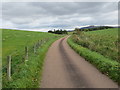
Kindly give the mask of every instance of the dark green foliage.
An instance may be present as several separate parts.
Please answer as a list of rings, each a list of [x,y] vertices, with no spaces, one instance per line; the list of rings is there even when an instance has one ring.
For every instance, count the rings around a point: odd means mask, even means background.
[[[85,32],[89,31],[93,31],[106,29],[112,28],[114,27],[106,26],[88,26],[90,27],[80,28],[82,29],[78,28],[75,28],[75,32],[76,30],[81,31],[85,31]]]
[[[61,30],[55,30],[54,28],[54,31],[50,30],[49,29],[48,33],[61,34],[67,34],[67,31],[65,30],[59,29]]]

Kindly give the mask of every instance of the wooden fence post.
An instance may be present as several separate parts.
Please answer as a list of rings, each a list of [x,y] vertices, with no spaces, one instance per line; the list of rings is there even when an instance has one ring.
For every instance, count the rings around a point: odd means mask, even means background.
[[[11,55],[7,56],[7,77],[10,82],[11,78]]]
[[[28,47],[26,45],[25,50],[25,61],[29,60],[28,59]]]
[[[34,46],[34,54],[36,54],[36,43]]]

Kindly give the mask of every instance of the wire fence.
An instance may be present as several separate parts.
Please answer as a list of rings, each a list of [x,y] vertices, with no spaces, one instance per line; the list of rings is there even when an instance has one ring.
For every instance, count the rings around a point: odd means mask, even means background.
[[[13,74],[17,71],[19,70],[16,68],[20,66],[18,65],[22,65],[20,64],[24,63],[29,60],[29,56],[33,54],[37,54],[37,51],[40,47],[51,39],[53,38],[57,38],[57,36],[50,38],[45,38],[41,40],[39,40],[32,46],[26,46],[22,48],[25,48],[21,51],[16,51],[5,57],[7,58],[5,58],[7,61],[6,66],[5,64],[2,68],[3,78],[4,76],[7,77],[8,80],[11,80],[12,73]],[[22,52],[24,53],[21,53]]]

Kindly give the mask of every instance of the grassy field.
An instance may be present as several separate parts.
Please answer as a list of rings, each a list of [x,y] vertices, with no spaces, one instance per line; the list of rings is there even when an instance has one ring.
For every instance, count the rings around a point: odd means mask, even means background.
[[[97,67],[101,72],[107,75],[112,79],[117,82],[120,83],[120,72],[119,68],[120,64],[118,58],[118,29],[116,28],[114,29],[110,29],[94,31],[86,32],[79,32],[79,34],[77,33],[78,34],[73,34],[68,40],[68,44],[78,53],[91,63]]]
[[[63,37],[58,35],[47,33],[39,32],[25,31],[15,30],[11,30],[3,29],[2,32],[3,37],[2,38],[2,56],[3,74],[2,79],[3,77],[3,88],[9,88],[7,87],[16,88],[38,88],[40,86],[39,84],[41,76],[42,68],[44,60],[45,55],[49,47],[53,42],[61,37]],[[11,81],[8,81],[6,77],[6,69],[3,69],[6,67],[7,63],[7,56],[10,55],[11,55],[12,59],[12,77]],[[27,46],[28,48],[28,55],[29,57],[27,62],[24,62],[25,47]],[[34,54],[33,49],[34,44],[38,43],[38,40],[42,42],[41,43],[38,48],[36,52],[36,54]]]
[[[114,60],[119,61],[118,58],[118,29],[116,28],[112,29],[101,30],[88,32],[81,33],[80,35],[74,36],[74,38],[73,38],[76,43],[84,47],[88,48],[93,51],[95,51],[101,54],[106,57]]]

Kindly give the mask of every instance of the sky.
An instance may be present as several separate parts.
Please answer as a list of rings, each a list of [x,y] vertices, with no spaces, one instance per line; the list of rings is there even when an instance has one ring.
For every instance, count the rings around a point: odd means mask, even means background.
[[[112,25],[114,26],[118,24],[118,3],[116,2],[2,2],[2,23],[0,23],[0,28],[18,29],[25,30],[38,31],[42,31],[44,32],[50,30],[57,29],[61,29],[72,30],[77,27],[81,27],[91,25]]]

